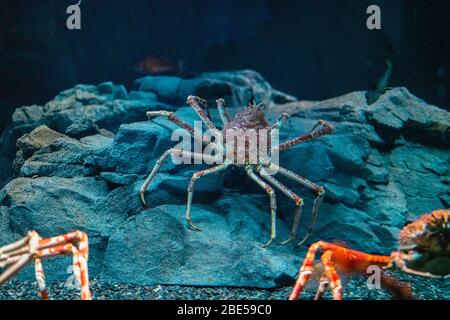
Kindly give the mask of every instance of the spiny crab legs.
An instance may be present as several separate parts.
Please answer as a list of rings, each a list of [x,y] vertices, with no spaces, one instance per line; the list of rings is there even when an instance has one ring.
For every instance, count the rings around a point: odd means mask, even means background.
[[[450,278],[450,210],[436,210],[422,216],[415,221],[405,226],[400,233],[398,250],[393,252],[388,256],[370,254],[350,249],[336,244],[320,241],[311,245],[301,268],[294,288],[289,299],[294,300],[298,299],[305,286],[313,275],[321,279],[316,296],[318,300],[330,286],[335,300],[342,300],[343,290],[340,277],[338,272],[350,274],[366,274],[369,266],[377,266],[383,269],[396,269],[402,272],[421,276],[437,278]],[[314,265],[316,253],[321,253],[321,274],[315,274],[318,268]]]
[[[80,231],[76,231],[61,235],[49,238],[41,238],[36,231],[30,231],[25,237],[15,242],[0,247],[0,268],[7,268],[0,276],[0,285],[6,282],[20,271],[25,265],[34,260],[35,268],[35,275],[42,299],[47,300],[48,296],[41,259],[49,258],[54,256],[72,254],[73,272],[76,280],[80,286],[81,290],[81,300],[91,300],[91,295],[89,287],[88,268],[87,264],[88,258],[88,238],[86,233]]]
[[[160,116],[166,118],[186,130],[195,138],[207,145],[215,145],[217,149],[224,150],[220,158],[175,148],[167,150],[158,160],[140,190],[140,196],[142,203],[146,206],[145,192],[154,177],[169,157],[176,155],[183,158],[207,160],[211,163],[217,163],[213,167],[194,173],[187,187],[188,195],[187,199],[186,218],[188,224],[193,230],[200,231],[200,228],[193,224],[191,211],[195,182],[202,177],[214,173],[223,171],[232,165],[244,168],[249,178],[262,188],[268,194],[270,201],[271,229],[270,239],[264,246],[270,245],[276,237],[276,215],[277,203],[274,188],[279,190],[294,202],[296,207],[294,215],[294,220],[289,238],[281,244],[285,244],[295,239],[302,213],[303,199],[280,182],[270,173],[274,170],[289,179],[313,191],[316,195],[312,210],[312,217],[305,236],[297,245],[304,243],[311,235],[324,194],[323,187],[293,172],[274,163],[270,159],[272,152],[280,152],[302,143],[318,138],[324,135],[332,133],[334,127],[326,121],[321,120],[307,133],[278,145],[272,146],[273,134],[276,129],[280,129],[286,122],[289,116],[284,112],[274,124],[269,125],[265,118],[263,103],[257,105],[253,102],[249,102],[242,112],[238,112],[232,119],[228,114],[225,108],[225,103],[223,99],[218,99],[216,103],[223,126],[222,130],[217,129],[213,122],[208,117],[200,105],[206,105],[206,101],[196,96],[188,96],[187,102],[194,110],[205,126],[220,138],[213,141],[188,124],[179,119],[174,113],[166,111],[150,111],[145,114],[149,119]],[[264,134],[268,133],[266,138],[257,140],[256,149],[246,148],[236,155],[238,148],[237,138],[229,132],[240,131],[242,136],[246,136],[251,131]],[[258,159],[256,163],[249,161],[252,154],[258,154]],[[238,162],[235,159],[243,156],[246,160]],[[230,153],[234,155],[232,159],[229,158]],[[231,146],[228,142],[232,141]]]

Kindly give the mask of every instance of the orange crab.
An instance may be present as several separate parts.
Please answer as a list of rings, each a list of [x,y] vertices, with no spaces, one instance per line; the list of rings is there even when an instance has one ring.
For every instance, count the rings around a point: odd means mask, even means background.
[[[288,300],[294,300],[298,299],[306,284],[313,274],[317,275],[317,268],[314,264],[316,252],[321,252],[321,266],[323,270],[320,274],[320,283],[315,299],[319,299],[329,286],[332,291],[333,299],[342,300],[343,290],[338,271],[347,274],[356,273],[363,274],[367,272],[369,266],[376,266],[386,269],[393,268],[408,273],[427,277],[444,278],[450,277],[450,210],[436,210],[422,216],[415,221],[405,226],[400,233],[399,248],[388,256],[369,254],[343,247],[343,246],[322,241],[316,242],[310,246],[303,264],[299,272],[298,279]]]

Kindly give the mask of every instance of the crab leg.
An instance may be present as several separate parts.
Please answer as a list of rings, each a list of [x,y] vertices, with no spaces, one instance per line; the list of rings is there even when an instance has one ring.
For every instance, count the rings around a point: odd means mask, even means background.
[[[173,148],[164,152],[162,156],[156,161],[156,163],[148,177],[140,189],[140,197],[142,202],[144,206],[146,205],[145,196],[145,192],[151,182],[162,166],[167,160],[168,156],[176,153],[180,156],[191,156],[192,158],[201,160],[203,159],[207,159],[212,162],[214,162],[214,158],[210,156],[197,153],[193,153],[188,151],[184,151],[180,149]]]
[[[17,262],[23,256],[21,255],[16,255],[14,256],[10,256],[6,257],[6,256],[2,258],[2,259],[0,262],[0,268],[6,268],[11,265]]]
[[[30,234],[26,234],[28,235],[14,242],[0,247],[0,259],[2,259],[4,254],[9,254],[9,256],[11,252],[21,248],[25,246],[28,242],[30,238]]]
[[[251,166],[247,166],[246,168],[247,174],[250,178],[256,182],[261,188],[263,188],[266,193],[268,193],[270,200],[271,222],[271,235],[269,241],[262,247],[266,247],[270,245],[276,237],[276,196],[274,191],[272,187],[268,184],[260,177],[255,174]]]
[[[320,241],[311,245],[308,250],[307,254],[301,267],[299,273],[296,283],[290,296],[288,300],[296,300],[300,297],[301,293],[312,275],[314,270],[314,266],[315,256],[316,252],[323,250],[323,246],[326,246],[326,243]]]
[[[42,263],[40,258],[36,258],[35,261],[35,277],[38,284],[39,291],[42,299],[44,300],[48,300],[48,293],[46,288],[45,277],[43,268]]]
[[[290,236],[287,240],[280,243],[281,244],[286,244],[295,238],[297,229],[301,218],[303,205],[303,199],[296,194],[290,190],[271,175],[263,168],[258,168],[258,172],[262,175],[260,176],[278,189],[282,192],[288,197],[294,200],[296,207],[293,226],[291,231]]]
[[[224,126],[226,126],[228,123],[230,118],[225,108],[225,100],[221,98],[219,99],[217,99],[216,102],[220,117]]]
[[[343,292],[341,281],[339,276],[334,266],[332,258],[333,254],[334,253],[330,250],[326,250],[328,251],[325,251],[321,258],[322,263],[324,267],[325,273],[325,275],[329,281],[329,284],[333,294],[333,299],[336,300],[342,300],[342,290]]]
[[[76,281],[80,284],[81,288],[81,300],[91,300],[91,294],[89,288],[89,283],[87,267],[87,261],[71,243],[52,247],[39,251],[37,255],[42,258],[47,258],[58,255],[64,255],[72,252],[73,258],[73,271]]]
[[[286,122],[289,118],[289,115],[286,113],[282,113],[278,120],[272,125],[270,129],[272,130],[275,129],[280,129],[284,126]]]
[[[399,269],[401,271],[406,273],[424,277],[435,278],[447,278],[447,276],[436,275],[429,272],[424,272],[415,270],[408,268],[405,262],[401,257],[401,253],[397,252],[392,252],[390,258],[391,256],[391,260],[395,263],[395,267]]]
[[[334,299],[342,299],[342,287],[339,275],[337,274],[336,269],[347,272],[363,273],[367,272],[367,268],[373,264],[382,268],[389,268],[391,265],[391,258],[387,256],[369,254],[362,252],[350,249],[334,244],[322,241],[319,241],[312,244],[309,248],[305,259],[298,276],[297,281],[289,299],[294,300],[298,298],[307,282],[314,271],[314,263],[316,251],[323,252],[321,260],[324,271],[319,274],[326,277],[330,283]]]
[[[187,222],[191,228],[197,231],[201,231],[201,229],[196,226],[192,223],[191,209],[195,183],[198,178],[199,180],[199,178],[213,173],[222,171],[226,169],[230,164],[229,162],[225,162],[223,163],[218,165],[207,169],[205,170],[199,171],[193,174],[188,186],[188,195],[186,211],[186,218]]]
[[[316,197],[313,205],[310,224],[309,224],[306,235],[304,237],[297,245],[298,246],[303,244],[312,234],[314,226],[316,222],[319,208],[324,196],[325,192],[322,186],[318,185],[315,183],[287,169],[271,163],[270,166],[279,173],[291,179],[312,190],[316,193]],[[298,227],[298,224],[300,217],[298,217],[298,221],[294,219],[294,224],[292,230],[291,237],[296,235]]]
[[[9,245],[3,247],[3,250],[9,250],[3,254],[1,254],[6,256],[5,264],[9,266],[4,273],[0,274],[0,284],[2,284],[22,269],[34,256],[39,246],[40,236],[34,231],[29,231],[27,236]],[[8,259],[12,257],[10,256],[13,255],[11,260]]]
[[[30,254],[25,254],[19,257],[18,257],[14,264],[13,264],[4,271],[0,276],[0,285],[4,284],[4,283],[19,272],[32,258]]]
[[[27,236],[20,240],[6,246],[2,247],[0,266],[7,267],[6,271],[0,275],[0,284],[4,283],[18,272],[29,262],[35,258],[35,275],[39,288],[42,299],[48,299],[48,294],[46,289],[45,278],[41,260],[49,257],[71,253],[73,254],[73,260],[75,277],[81,284],[81,299],[86,300],[91,299],[87,266],[88,254],[88,238],[85,232],[77,231],[54,237],[43,239],[34,231],[30,231]],[[74,245],[77,244],[78,248]]]
[[[324,293],[325,293],[329,286],[329,281],[326,275],[322,275],[319,282],[319,286],[315,296],[314,299],[315,300],[320,300]]]
[[[329,134],[333,131],[333,126],[329,123],[325,121],[321,120],[313,127],[311,131],[305,134],[291,140],[289,140],[278,146],[278,148],[274,148],[281,152],[289,148],[307,141],[312,140],[324,135]]]
[[[198,97],[194,96],[188,96],[187,101],[187,102],[195,111],[199,117],[204,123],[207,127],[215,132],[219,132],[219,131],[208,117],[201,107],[200,107],[199,103],[206,105],[206,101]]]
[[[179,119],[173,112],[165,111],[166,110],[162,110],[160,111],[150,111],[146,112],[146,114],[149,119],[160,116],[165,117],[170,121],[178,125],[182,128],[190,132],[196,138],[200,140],[206,144],[210,144],[212,142],[206,138],[207,137],[203,135],[193,128],[193,127]]]
[[[86,234],[82,232],[76,231],[65,235],[41,240],[46,242],[44,249],[39,250],[35,255],[39,258],[46,258],[58,255],[64,255],[72,252],[73,262],[73,271],[75,278],[81,287],[81,300],[91,300],[91,294],[89,288],[89,281],[87,264],[88,256],[88,239]],[[71,242],[78,242],[78,248],[76,248]]]

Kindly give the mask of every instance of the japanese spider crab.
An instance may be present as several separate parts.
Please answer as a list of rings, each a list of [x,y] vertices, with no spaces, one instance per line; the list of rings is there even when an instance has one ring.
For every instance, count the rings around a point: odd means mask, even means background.
[[[388,256],[370,254],[346,248],[342,246],[322,241],[316,242],[310,246],[303,264],[301,268],[294,288],[289,299],[294,300],[298,299],[307,282],[317,269],[314,265],[316,251],[322,253],[321,260],[323,271],[320,275],[320,283],[315,299],[319,299],[329,286],[332,291],[334,300],[341,300],[343,292],[340,277],[337,271],[345,273],[356,273],[363,274],[367,272],[368,267],[373,265],[386,269],[394,268],[406,273],[422,276],[438,278],[450,278],[450,210],[436,210],[430,213],[425,214],[415,221],[405,226],[401,231],[399,237],[399,248]]]
[[[148,186],[169,155],[207,160],[211,163],[221,163],[205,170],[194,173],[187,188],[188,196],[187,201],[186,218],[188,225],[194,230],[198,231],[202,230],[192,223],[191,210],[195,181],[201,177],[217,172],[223,171],[228,167],[233,165],[245,168],[247,175],[269,195],[270,201],[271,223],[271,235],[269,240],[263,247],[270,245],[276,237],[276,199],[273,187],[278,189],[294,201],[296,207],[293,225],[288,240],[281,242],[284,244],[294,240],[302,213],[303,199],[274,178],[269,172],[273,170],[313,191],[316,195],[312,210],[312,217],[305,236],[298,245],[302,244],[311,234],[324,193],[323,187],[287,169],[281,167],[269,160],[270,155],[275,151],[282,151],[294,146],[330,133],[334,130],[332,125],[325,121],[321,120],[307,133],[272,148],[271,143],[272,133],[281,128],[286,122],[289,116],[285,112],[280,116],[277,122],[270,126],[266,120],[262,104],[257,105],[250,101],[243,111],[239,112],[231,119],[225,109],[225,101],[221,99],[216,100],[218,110],[223,126],[222,130],[217,129],[213,123],[204,112],[200,105],[206,105],[206,101],[196,96],[189,96],[186,101],[194,110],[202,121],[219,139],[212,141],[212,140],[178,118],[174,113],[166,111],[150,111],[145,114],[149,119],[160,116],[164,117],[190,132],[196,138],[201,140],[204,144],[215,146],[225,151],[219,158],[174,148],[167,150],[158,160],[140,190],[140,196],[143,204],[146,205],[144,194]],[[261,133],[264,129],[268,136],[259,135],[256,149],[246,148],[241,154],[237,154],[237,136],[230,140],[232,133],[240,130],[241,134],[245,136],[250,131]],[[249,159],[252,154],[258,154],[258,163],[250,163]],[[245,161],[236,164],[236,157],[245,156]],[[233,160],[228,156],[233,153]]]
[[[73,272],[76,280],[81,288],[81,300],[91,300],[91,295],[89,285],[87,261],[88,261],[88,238],[86,233],[80,231],[76,231],[54,237],[42,239],[36,231],[30,231],[25,237],[15,242],[0,247],[0,268],[7,268],[0,276],[0,285],[6,282],[21,270],[28,263],[33,260],[35,264],[35,275],[38,285],[40,293],[42,299],[48,300],[48,293],[46,287],[44,271],[42,266],[41,259],[49,258],[54,256],[61,255],[72,254],[73,260]]]

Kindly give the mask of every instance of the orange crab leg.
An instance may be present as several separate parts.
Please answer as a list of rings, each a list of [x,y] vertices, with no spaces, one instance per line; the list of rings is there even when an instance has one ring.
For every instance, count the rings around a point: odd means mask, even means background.
[[[296,283],[292,292],[288,300],[297,300],[310,278],[313,273],[314,267],[315,254],[321,247],[321,246],[327,244],[323,242],[316,242],[309,247],[308,251],[303,264],[300,269],[298,277]]]
[[[315,255],[317,251],[323,252],[321,260],[325,270],[324,275],[328,280],[333,293],[333,299],[342,299],[342,285],[337,271],[348,273],[365,273],[370,265],[377,265],[381,267],[387,267],[391,265],[391,260],[390,256],[373,255],[350,249],[335,244],[319,241],[310,246],[303,264],[300,270],[298,278],[289,299],[294,300],[298,299],[305,286],[309,280],[314,271],[314,267]],[[317,297],[320,297],[322,294],[318,292]]]
[[[89,287],[89,281],[87,263],[87,258],[88,254],[87,250],[87,235],[80,232],[80,234],[73,233],[58,237],[50,238],[45,240],[60,242],[61,238],[59,237],[65,237],[68,239],[80,239],[79,245],[78,249],[70,243],[53,246],[39,251],[35,254],[40,258],[45,258],[57,255],[64,255],[72,252],[73,258],[73,272],[77,281],[80,285],[81,289],[81,300],[91,300],[91,295]]]
[[[333,255],[333,251],[329,250],[328,250],[322,255],[321,260],[325,270],[325,275],[329,282],[333,295],[333,299],[336,300],[342,300],[342,286],[340,278],[336,270],[332,259]]]
[[[41,296],[44,299],[48,299],[48,294],[46,289],[44,272],[41,260],[45,258],[72,253],[73,257],[73,271],[76,279],[81,286],[81,299],[86,300],[91,299],[91,294],[89,288],[89,283],[87,263],[88,257],[88,237],[84,232],[78,231],[71,232],[64,235],[43,239],[34,231],[30,231],[27,236],[20,240],[8,245],[0,247],[0,267],[6,267],[6,270],[0,276],[0,284],[4,283],[22,269],[28,263],[34,259],[35,261],[35,274]]]
[[[329,281],[325,275],[323,275],[320,279],[319,285],[318,289],[314,298],[314,300],[320,300],[323,295],[326,291],[329,286]]]
[[[42,299],[44,300],[48,300],[48,293],[46,288],[45,277],[43,267],[41,261],[41,259],[37,258],[35,260],[35,274],[36,280],[38,284],[40,294]]]

